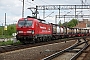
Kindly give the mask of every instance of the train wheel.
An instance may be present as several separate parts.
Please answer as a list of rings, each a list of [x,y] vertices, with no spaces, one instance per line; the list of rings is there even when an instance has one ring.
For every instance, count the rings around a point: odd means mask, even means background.
[[[48,37],[44,37],[44,41],[47,42],[48,41]]]
[[[23,44],[25,44],[24,40],[23,42],[22,39],[19,39],[19,41]]]
[[[40,41],[41,42],[43,42],[43,38],[41,36]]]
[[[37,39],[34,39],[36,44],[37,43],[38,43]]]
[[[32,39],[32,43],[35,44],[36,40],[34,39]]]
[[[44,36],[43,38],[42,36],[42,42],[46,41],[45,40]]]
[[[48,37],[48,41],[51,41],[52,40],[51,37]]]
[[[37,41],[39,43],[41,41],[39,37],[38,36]]]
[[[48,37],[45,37],[45,42],[47,42],[49,40]]]
[[[38,44],[40,42],[40,38],[39,37],[36,39]]]

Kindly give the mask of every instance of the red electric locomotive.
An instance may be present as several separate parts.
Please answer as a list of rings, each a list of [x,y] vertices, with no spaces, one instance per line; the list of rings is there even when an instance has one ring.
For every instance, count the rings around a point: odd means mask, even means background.
[[[42,41],[46,41],[48,38],[48,40],[51,39],[52,35],[52,29],[51,24],[48,23],[47,25],[45,22],[45,20],[37,19],[33,17],[29,17],[29,15],[27,18],[23,18],[19,19],[19,20],[16,26],[17,34],[16,36],[17,40],[18,40],[23,43],[37,42]]]

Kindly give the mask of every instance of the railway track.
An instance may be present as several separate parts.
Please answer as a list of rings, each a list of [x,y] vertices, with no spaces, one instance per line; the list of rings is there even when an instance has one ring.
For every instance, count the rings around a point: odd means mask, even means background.
[[[67,48],[63,50],[53,54],[49,56],[42,59],[43,60],[76,60],[85,49],[89,46],[88,41],[84,38],[83,37],[81,41],[81,38],[78,38],[78,42],[74,44],[74,45]]]
[[[73,40],[73,38],[69,38],[67,39],[55,40],[54,41],[44,42],[33,44],[29,44],[23,45],[25,44],[17,45],[10,45],[4,46],[0,46],[0,53],[3,53],[16,50],[28,48],[33,47],[44,45],[50,44],[58,42],[61,42],[66,41],[64,42],[71,40]]]

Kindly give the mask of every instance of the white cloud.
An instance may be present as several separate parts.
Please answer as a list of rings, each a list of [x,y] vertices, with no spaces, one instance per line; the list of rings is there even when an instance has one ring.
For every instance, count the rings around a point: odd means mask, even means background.
[[[0,0],[0,20],[1,18],[0,22],[2,20],[3,23],[4,21],[4,14],[7,13],[7,23],[11,23],[18,20],[21,16],[22,14],[22,2],[21,1],[23,0]],[[30,10],[29,10],[26,8],[38,5],[50,5],[48,4],[52,5],[50,4],[55,5],[59,5],[57,4],[61,5],[65,5],[64,4],[66,5],[69,4],[70,5],[75,4],[73,5],[77,4],[81,4],[81,0],[73,0],[75,1],[69,0],[62,0],[64,1],[58,0],[33,0],[35,1],[29,0],[25,0],[25,16],[24,14],[25,18],[27,15],[32,15]],[[56,13],[57,15],[57,13],[56,11],[53,15],[53,17],[47,17],[45,20],[49,22],[55,23],[55,17],[54,17]],[[86,5],[87,3],[90,4],[90,0],[87,0],[87,1]],[[50,13],[49,12],[46,16],[51,13],[51,10]],[[27,2],[32,2],[30,3]],[[62,18],[61,20],[63,20]],[[89,13],[89,12],[88,11],[88,13]],[[42,14],[42,13],[41,12],[41,14]],[[62,14],[63,14],[63,13],[62,12]],[[40,15],[39,14],[39,16],[40,16]]]
[[[13,20],[17,20],[17,18],[19,19],[20,18],[22,11],[21,13],[22,6],[21,2],[18,0],[0,0],[0,10],[1,14],[0,15],[0,19],[3,21],[0,23],[3,23],[5,19],[5,12],[7,17],[6,20],[7,18],[7,24],[10,23],[12,23]],[[19,18],[18,18],[18,17],[19,17]]]
[[[20,17],[21,19],[21,16],[15,16],[17,17],[13,16],[7,16],[6,22],[7,26],[8,24],[12,24],[17,22]],[[5,21],[4,17],[1,17],[2,21],[0,21],[0,26],[3,22],[3,25],[5,25]]]
[[[53,23],[55,24],[55,17],[48,17],[44,20],[46,20],[46,22]]]
[[[18,1],[20,0],[1,0],[0,3],[0,8],[4,14],[6,12],[8,14],[18,15],[22,13],[20,13],[21,9],[21,5],[22,7],[21,2]]]

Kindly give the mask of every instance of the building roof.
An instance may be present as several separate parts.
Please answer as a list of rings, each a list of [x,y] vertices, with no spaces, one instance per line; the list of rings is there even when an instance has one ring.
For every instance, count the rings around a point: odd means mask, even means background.
[[[86,23],[79,23],[73,28],[86,28]]]
[[[90,20],[89,22],[88,19],[83,19],[83,21],[79,21],[79,23],[73,28],[87,28],[87,25],[90,24]]]

